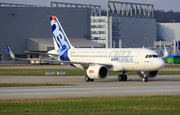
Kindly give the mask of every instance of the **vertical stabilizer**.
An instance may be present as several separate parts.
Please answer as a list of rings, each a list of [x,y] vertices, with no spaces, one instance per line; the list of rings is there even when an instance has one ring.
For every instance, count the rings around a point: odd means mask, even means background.
[[[61,25],[56,16],[51,16],[50,18],[52,30],[53,39],[54,43],[55,50],[59,50],[58,53],[59,51],[60,55],[62,55],[69,49],[73,48],[73,47],[70,43]]]
[[[168,53],[166,48],[164,43],[163,45],[162,43],[163,49],[164,54],[162,58],[164,58],[168,57]]]

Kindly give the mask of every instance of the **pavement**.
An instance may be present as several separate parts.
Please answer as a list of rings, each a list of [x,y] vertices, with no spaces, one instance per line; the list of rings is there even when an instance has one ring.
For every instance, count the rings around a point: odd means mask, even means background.
[[[147,82],[142,82],[142,78],[138,77],[138,75],[129,75],[127,81],[119,81],[117,80],[117,76],[108,76],[107,79],[98,79],[93,82],[85,82],[84,77],[85,76],[18,76],[4,75],[0,75],[0,83],[55,83],[72,84],[76,84],[72,86],[43,86],[21,87],[0,87],[0,100],[4,100],[25,99],[41,99],[62,98],[69,98],[90,97],[111,97],[132,96],[145,96],[166,95],[180,95],[180,75],[159,75],[155,78],[149,79],[149,81]]]

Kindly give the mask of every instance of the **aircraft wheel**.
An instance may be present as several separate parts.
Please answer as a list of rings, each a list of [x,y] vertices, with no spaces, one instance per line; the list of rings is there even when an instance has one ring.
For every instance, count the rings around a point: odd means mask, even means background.
[[[93,80],[95,79],[90,79],[91,82],[95,81]]]
[[[127,81],[127,75],[123,75],[123,81]]]
[[[123,80],[123,76],[121,75],[119,75],[118,78],[119,81],[122,81]]]
[[[88,76],[85,76],[85,81],[87,82],[91,81],[90,80]]]
[[[143,78],[143,82],[147,82],[148,80],[148,78]]]

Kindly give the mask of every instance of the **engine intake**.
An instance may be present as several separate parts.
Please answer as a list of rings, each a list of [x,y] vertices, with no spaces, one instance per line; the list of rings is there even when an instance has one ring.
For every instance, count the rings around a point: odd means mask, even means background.
[[[156,71],[146,71],[147,77],[149,78],[153,78],[157,76],[158,74],[158,70]],[[142,78],[144,78],[144,73],[143,75],[140,71],[136,73]]]
[[[89,66],[89,67],[86,72],[89,78],[92,79],[105,79],[108,75],[109,72],[107,67],[103,65],[95,65],[93,66]]]

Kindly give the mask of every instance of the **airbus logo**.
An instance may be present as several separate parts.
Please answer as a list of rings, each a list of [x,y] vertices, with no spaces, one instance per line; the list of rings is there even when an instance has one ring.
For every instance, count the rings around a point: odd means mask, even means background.
[[[58,46],[60,50],[58,52],[62,55],[70,48],[68,42],[67,44],[66,38],[62,31],[62,29],[61,29],[59,24],[57,23],[55,23],[56,22],[58,21],[54,20],[54,22],[54,24],[52,26],[53,31],[53,35]]]
[[[133,58],[111,58],[111,61],[115,61],[127,63],[133,63]]]

